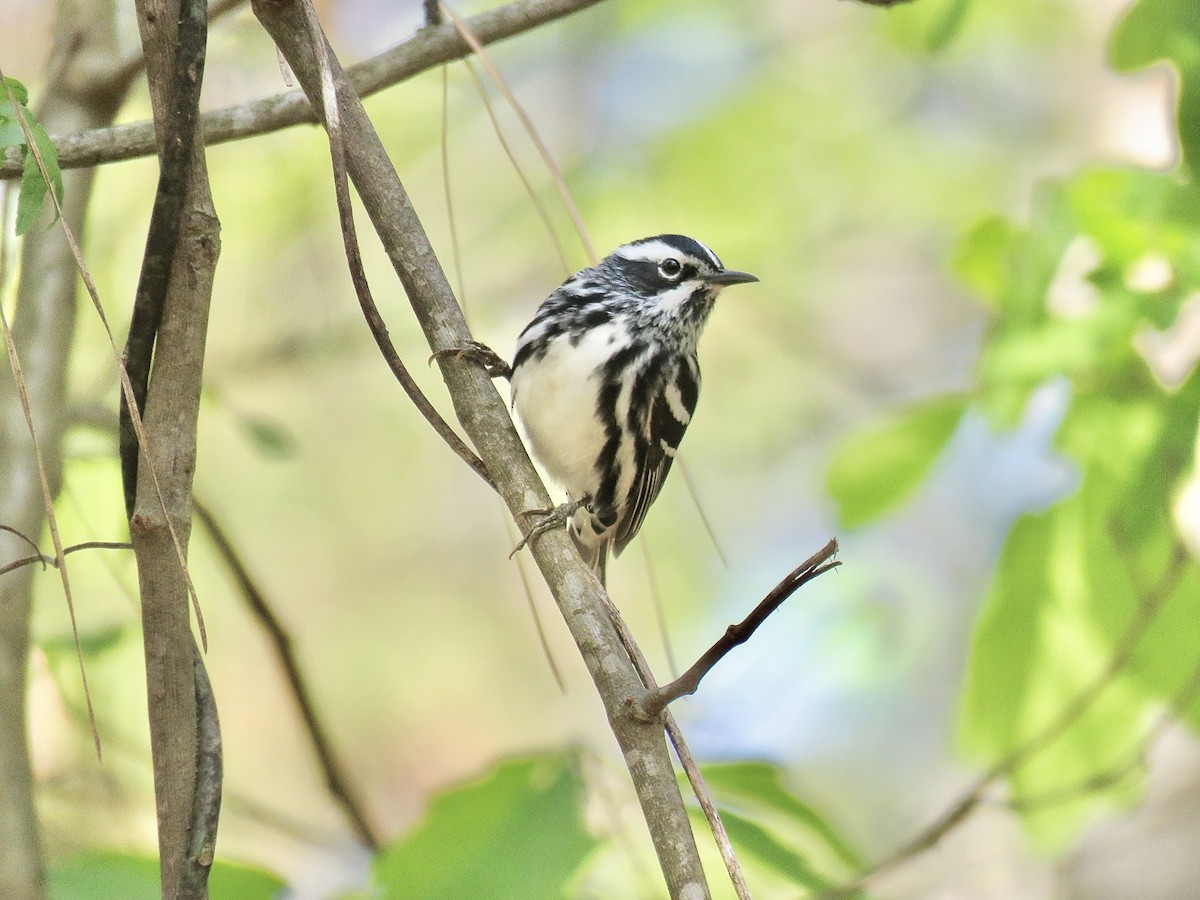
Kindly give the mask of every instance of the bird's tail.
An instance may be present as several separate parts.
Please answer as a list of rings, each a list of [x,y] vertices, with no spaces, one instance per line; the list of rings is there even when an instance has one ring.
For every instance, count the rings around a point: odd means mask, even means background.
[[[606,566],[611,540],[604,539],[588,541],[576,528],[572,527],[570,533],[584,561],[596,575],[603,587],[606,583]]]

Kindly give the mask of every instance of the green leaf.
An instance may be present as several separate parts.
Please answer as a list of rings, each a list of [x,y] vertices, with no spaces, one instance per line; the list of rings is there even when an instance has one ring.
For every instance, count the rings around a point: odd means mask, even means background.
[[[15,231],[17,235],[23,235],[38,217],[47,194],[46,181],[33,153],[27,148],[25,154],[21,185],[18,199]],[[29,116],[27,120],[36,146],[39,150],[49,178],[59,203],[63,200],[64,186],[55,148],[43,127]],[[57,208],[50,224],[57,220]]]
[[[961,30],[973,0],[950,0],[937,16],[929,30],[926,40],[927,50],[932,54],[938,54],[947,47]]]
[[[816,873],[803,856],[783,844],[766,829],[756,822],[728,810],[721,810],[721,816],[731,840],[737,849],[754,858],[792,883],[814,892],[822,891],[832,886],[830,882]]]
[[[161,897],[159,865],[155,858],[117,851],[101,851],[80,856],[54,868],[48,875],[50,900],[157,900]],[[238,900],[273,900],[287,884],[280,878],[263,870],[219,860],[212,867],[209,880],[210,896],[216,900],[231,898]]]
[[[1011,534],[1000,561],[994,583],[974,635],[959,726],[960,744],[968,754],[989,766],[1020,752],[1024,760],[1009,779],[1014,798],[1027,802],[1072,789],[1096,775],[1112,772],[1128,758],[1145,716],[1144,697],[1123,674],[1106,676],[1114,652],[1109,636],[1093,620],[1096,603],[1129,610],[1135,599],[1129,579],[1121,572],[1121,558],[1103,537],[1103,518],[1097,519],[1096,498],[1082,491],[1043,514],[1022,519]],[[1061,848],[1088,815],[1108,798],[1128,799],[1135,785],[1126,779],[1102,790],[1070,792],[1055,803],[1035,808],[1025,819],[1032,836],[1047,848]]]
[[[4,116],[3,107],[9,104],[0,104],[0,150],[13,146],[23,145],[25,141],[23,133],[18,123]]]
[[[469,897],[486,897],[490,900],[534,900],[563,897],[565,883],[596,844],[583,825],[581,811],[582,783],[571,756],[558,755],[504,762],[483,779],[433,798],[424,819],[413,831],[382,849],[374,862],[374,880],[387,896],[415,900],[456,900]]]
[[[835,454],[826,478],[827,489],[838,506],[840,520],[848,528],[856,527],[897,506],[914,491],[929,470],[951,436],[966,407],[966,398],[960,395],[951,395],[923,403],[890,420],[875,425],[846,439]]]
[[[276,874],[257,868],[217,859],[211,871],[209,881],[209,896],[215,900],[226,898],[241,900],[274,900],[288,884]]]
[[[243,416],[238,418],[238,423],[251,441],[264,455],[280,459],[294,457],[296,450],[296,441],[288,429],[279,423],[263,417],[251,416]]]
[[[1180,77],[1177,105],[1177,118],[1180,140],[1185,164],[1193,169],[1200,164],[1200,20],[1194,0],[1141,0],[1128,11],[1114,31],[1110,52],[1114,66],[1123,71],[1135,70],[1162,60],[1169,60],[1177,67]]]
[[[858,871],[866,867],[863,860],[818,812],[784,788],[781,771],[769,763],[751,761],[704,766],[703,774],[706,781],[724,803],[734,798],[742,804],[750,804],[780,814],[799,830],[815,837],[852,870]]]
[[[93,631],[81,632],[79,636],[79,645],[86,660],[99,655],[118,645],[128,631],[128,626],[117,624]],[[39,646],[52,662],[66,660],[75,666],[77,650],[74,636],[68,632],[39,641]]]
[[[991,216],[976,224],[961,241],[952,262],[953,271],[968,289],[994,309],[998,309],[1006,280],[1006,255],[1016,230],[1012,223],[1000,216]]]
[[[6,99],[9,91],[17,104],[24,105],[28,104],[28,90],[19,80],[12,78],[6,77],[2,80],[7,90],[4,95]]]

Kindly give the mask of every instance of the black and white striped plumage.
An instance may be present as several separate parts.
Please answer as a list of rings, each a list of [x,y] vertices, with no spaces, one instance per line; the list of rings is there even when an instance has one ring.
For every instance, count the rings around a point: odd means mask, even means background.
[[[573,500],[583,503],[570,522],[570,531],[584,557],[603,582],[608,549],[618,555],[638,531],[659,492],[696,405],[700,383],[696,344],[719,291],[729,285],[758,280],[750,274],[726,270],[713,252],[693,238],[670,234],[647,238],[621,246],[594,267],[577,272],[545,300],[519,338],[512,365],[512,401],[535,457]]]

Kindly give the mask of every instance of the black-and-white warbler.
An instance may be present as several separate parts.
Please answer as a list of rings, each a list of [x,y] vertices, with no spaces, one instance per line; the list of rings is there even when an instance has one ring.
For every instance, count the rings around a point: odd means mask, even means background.
[[[667,233],[620,246],[596,266],[579,271],[549,296],[519,337],[511,373],[512,401],[535,457],[577,505],[568,527],[583,556],[603,582],[609,548],[617,556],[637,533],[660,490],[696,406],[700,382],[696,345],[719,291],[726,286],[759,280],[749,273],[727,270],[712,251],[692,238]]]

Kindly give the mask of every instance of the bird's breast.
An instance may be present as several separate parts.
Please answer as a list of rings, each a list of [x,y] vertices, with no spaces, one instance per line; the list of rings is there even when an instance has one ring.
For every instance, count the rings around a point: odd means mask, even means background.
[[[595,463],[607,439],[604,423],[598,413],[598,402],[607,362],[630,344],[630,338],[623,322],[610,322],[593,327],[581,333],[563,334],[550,341],[543,354],[528,359],[514,370],[512,381],[512,402],[532,453],[550,476],[575,499],[594,495],[600,485]]]

